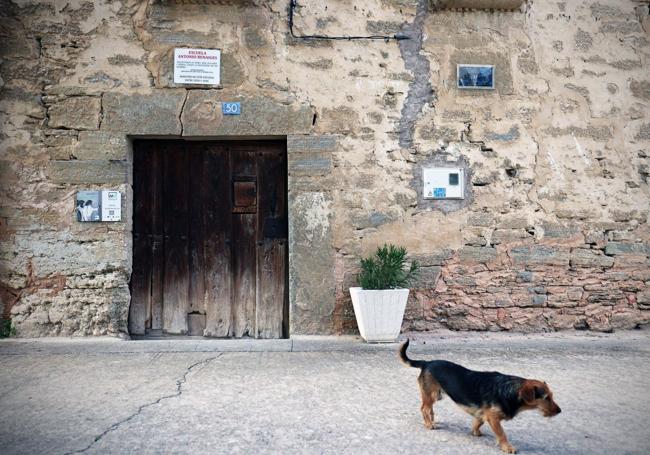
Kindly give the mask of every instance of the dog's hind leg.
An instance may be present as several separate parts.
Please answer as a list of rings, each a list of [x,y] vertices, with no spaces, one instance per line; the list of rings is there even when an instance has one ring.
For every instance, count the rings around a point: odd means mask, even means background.
[[[482,431],[481,433],[480,428],[484,423],[483,419],[478,417],[475,417],[472,426],[472,435],[479,437],[482,436]]]
[[[420,388],[422,402],[421,407],[421,411],[424,422],[424,426],[428,429],[435,429],[436,427],[434,419],[433,405],[440,397],[440,386],[429,373],[423,370],[418,379],[418,381]]]

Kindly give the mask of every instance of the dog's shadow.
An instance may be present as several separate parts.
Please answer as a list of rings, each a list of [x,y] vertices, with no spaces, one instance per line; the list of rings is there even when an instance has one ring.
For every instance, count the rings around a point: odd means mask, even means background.
[[[462,423],[437,421],[435,430],[428,430],[419,423],[422,431],[435,433],[440,436],[443,434],[448,435],[456,439],[461,439],[473,445],[480,445],[484,449],[492,450],[496,454],[502,453],[498,446],[495,435],[487,426],[481,427],[482,437],[477,437],[471,434],[470,426],[461,424]],[[547,446],[531,441],[519,440],[514,438],[509,440],[512,445],[516,447],[518,454],[540,454],[552,452]],[[565,455],[576,455],[582,452],[569,449],[562,452]]]

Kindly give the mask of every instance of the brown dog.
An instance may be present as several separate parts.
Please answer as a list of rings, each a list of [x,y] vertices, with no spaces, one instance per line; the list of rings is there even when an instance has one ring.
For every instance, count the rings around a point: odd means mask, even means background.
[[[425,361],[410,360],[406,354],[409,343],[409,339],[401,345],[399,353],[401,360],[409,366],[422,369],[418,379],[422,401],[421,410],[426,428],[435,430],[433,404],[442,397],[442,391],[465,411],[474,417],[471,433],[475,436],[481,436],[480,427],[487,422],[493,430],[501,450],[507,453],[516,453],[515,449],[508,441],[501,424],[501,420],[510,420],[522,410],[539,409],[545,417],[551,417],[560,413],[561,409],[553,400],[553,395],[546,382],[502,374],[497,372],[481,372],[470,370],[451,362],[441,360]]]

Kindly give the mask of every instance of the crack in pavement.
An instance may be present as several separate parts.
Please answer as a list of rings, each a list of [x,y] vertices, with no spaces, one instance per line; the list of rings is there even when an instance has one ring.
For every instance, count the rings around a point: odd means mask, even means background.
[[[163,396],[150,403],[147,403],[139,407],[136,412],[112,425],[100,434],[96,436],[90,444],[84,448],[74,451],[65,453],[65,455],[71,455],[85,452],[91,448],[105,436],[109,433],[117,429],[124,424],[130,421],[142,413],[145,409],[158,404],[165,400],[181,396],[183,392],[182,387],[187,381],[187,377],[193,369],[199,366],[204,366],[225,354],[222,352],[217,355],[197,362],[189,366],[181,377],[176,380],[176,389],[175,393]]]

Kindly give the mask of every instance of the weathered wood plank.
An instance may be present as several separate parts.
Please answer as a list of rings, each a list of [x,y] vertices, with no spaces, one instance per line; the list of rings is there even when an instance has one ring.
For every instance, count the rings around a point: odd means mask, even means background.
[[[211,144],[206,148],[203,178],[203,185],[206,202],[203,213],[204,259],[204,273],[206,298],[205,302],[206,318],[205,336],[218,337],[230,337],[234,335],[232,297],[231,248],[232,244],[231,233],[231,223],[230,162],[228,153],[221,145]]]
[[[287,257],[287,215],[285,169],[286,165],[284,150],[278,146],[268,145],[257,157],[259,192],[258,202],[259,206],[257,233],[258,246],[257,255],[257,281],[256,338],[280,338],[284,336],[283,327],[285,308],[287,302],[286,287]]]
[[[284,323],[285,288],[286,262],[284,258],[286,254],[286,243],[277,241],[265,241],[262,246],[258,247],[258,297],[256,311],[256,338],[282,338],[284,334],[283,321]]]
[[[234,337],[254,336],[255,311],[256,303],[256,231],[255,227],[256,219],[256,214],[239,214],[233,218],[233,248],[236,252],[233,258],[233,271],[232,275],[233,285],[233,294],[232,301],[234,312]]]
[[[232,272],[233,288],[232,299],[234,314],[233,320],[234,326],[234,337],[255,336],[254,328],[255,322],[256,295],[257,241],[256,235],[257,219],[257,213],[232,213],[232,239],[233,251]],[[248,147],[230,146],[231,160],[231,181],[246,177],[248,178],[256,176],[256,157],[255,150]]]
[[[164,212],[163,195],[163,176],[164,150],[159,146],[151,149],[151,166],[150,173],[152,180],[152,196],[151,200],[152,222],[152,241],[151,245],[152,251],[151,303],[150,314],[151,320],[148,328],[157,331],[161,331],[163,327],[163,298],[164,260],[164,231],[163,216]]]
[[[137,335],[144,335],[147,327],[148,319],[148,311],[150,307],[152,261],[150,236],[151,232],[152,216],[148,202],[151,196],[151,179],[148,170],[151,153],[146,143],[136,143],[133,167],[134,176],[133,193],[133,201],[134,211],[137,215],[134,220],[133,229],[133,265],[131,281],[131,303],[129,311],[129,333]]]
[[[187,318],[189,303],[188,218],[188,185],[189,169],[187,155],[183,147],[172,141],[169,148],[164,153],[164,249],[165,263],[163,293],[163,331],[172,334],[186,334],[188,330]]]
[[[203,186],[204,180],[205,143],[192,143],[187,145],[189,154],[189,190],[187,195],[188,199],[189,217],[189,312],[205,314],[205,278],[203,223],[203,210],[216,195],[206,192]]]

